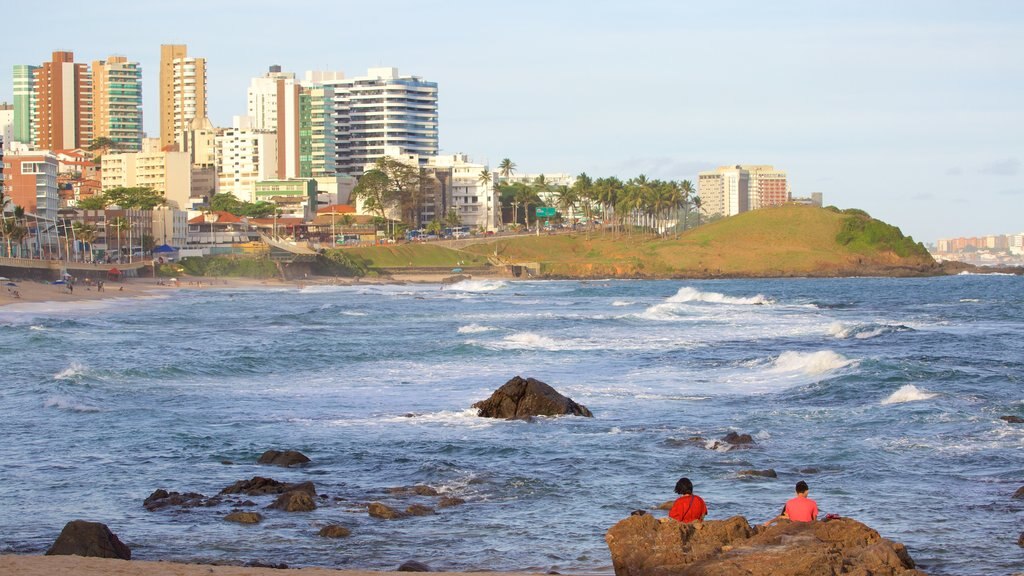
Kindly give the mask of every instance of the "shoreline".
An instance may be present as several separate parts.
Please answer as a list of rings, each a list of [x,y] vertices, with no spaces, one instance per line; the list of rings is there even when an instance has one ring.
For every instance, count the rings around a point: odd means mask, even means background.
[[[394,571],[382,571],[355,569],[338,569],[318,567],[289,568],[285,573],[280,568],[181,563],[168,561],[126,560],[72,556],[52,556],[7,554],[0,556],[0,573],[13,576],[50,576],[56,574],[72,574],[79,576],[279,576],[283,573],[307,576],[375,576]],[[511,572],[489,571],[485,572],[431,572],[432,574],[466,576],[540,576],[540,572]]]

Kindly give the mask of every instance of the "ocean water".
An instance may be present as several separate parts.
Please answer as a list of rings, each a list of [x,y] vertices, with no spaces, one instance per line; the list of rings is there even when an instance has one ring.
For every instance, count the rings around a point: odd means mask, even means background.
[[[303,289],[190,291],[61,307],[40,304],[0,308],[0,429],[5,443],[0,485],[0,553],[42,553],[69,519],[104,521],[143,559],[256,561],[337,567],[391,569],[412,558],[444,570],[555,570],[565,573],[611,573],[604,532],[631,511],[672,500],[675,480],[688,475],[716,519],[740,514],[758,523],[774,516],[798,480],[807,480],[822,512],[856,517],[907,548],[929,574],[1007,574],[1024,566],[1024,550],[1016,545],[1024,517],[1024,502],[1010,497],[1024,482],[1024,426],[1005,423],[999,415],[1024,416],[1024,277],[961,276],[925,279],[812,279],[697,281],[468,281],[442,289],[437,285],[309,287]],[[260,475],[287,481],[312,480],[326,499],[310,514],[263,510],[271,498],[253,498],[266,520],[251,527],[222,521],[229,506],[148,512],[141,503],[156,488],[213,495],[228,484]],[[597,417],[499,421],[477,418],[470,406],[516,375],[537,377],[591,409]],[[365,503],[435,505],[437,497],[392,495],[387,488],[425,483],[467,502],[429,516],[386,521],[368,517]],[[257,455],[270,448],[301,450],[314,460],[304,469],[255,466]],[[757,446],[744,450],[713,449],[714,441],[732,430],[753,435]],[[351,527],[352,537],[331,541],[315,534],[329,522]],[[740,469],[776,469],[778,479],[740,477]]]

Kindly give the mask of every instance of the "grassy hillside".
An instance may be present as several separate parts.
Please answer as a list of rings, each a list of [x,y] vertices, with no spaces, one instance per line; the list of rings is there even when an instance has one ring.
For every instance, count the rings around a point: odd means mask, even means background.
[[[342,249],[344,253],[360,260],[371,268],[430,267],[450,268],[461,265],[466,266],[482,266],[487,265],[487,256],[474,253],[464,253],[440,246],[431,244],[403,244],[399,245],[373,246],[348,248]]]
[[[650,235],[599,233],[515,238],[467,247],[467,251],[482,255],[492,254],[495,250],[503,260],[510,262],[539,262],[544,276],[588,277],[825,276],[888,274],[923,274],[934,269],[935,263],[923,247],[902,235],[899,229],[871,218],[859,210],[843,212],[833,209],[788,205],[749,212],[682,233],[678,238],[656,238]]]

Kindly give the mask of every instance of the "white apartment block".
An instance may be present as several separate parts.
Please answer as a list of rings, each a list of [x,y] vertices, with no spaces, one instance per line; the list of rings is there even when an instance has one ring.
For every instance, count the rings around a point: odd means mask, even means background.
[[[188,152],[166,152],[160,150],[160,140],[155,138],[145,138],[142,143],[142,152],[114,154],[106,154],[102,156],[101,186],[103,190],[119,187],[148,187],[162,193],[170,207],[183,210],[190,207],[189,200],[191,193],[191,164]]]
[[[248,115],[251,119],[251,127],[256,130],[273,131],[277,139],[277,149],[276,170],[279,178],[295,178],[301,176],[300,161],[300,86],[293,73],[282,72],[280,66],[273,65],[265,76],[252,79],[248,92]]]
[[[449,185],[450,195],[449,209],[454,209],[459,216],[462,225],[483,230],[495,230],[500,225],[500,207],[498,194],[494,191],[494,183],[498,181],[498,174],[482,164],[471,162],[467,154],[456,154],[430,157],[426,168],[449,169],[451,173]],[[489,175],[489,179],[482,178],[484,173]]]
[[[216,138],[217,156],[216,161],[218,177],[217,193],[230,193],[242,201],[255,202],[255,182],[278,178],[277,165],[277,139],[274,131],[252,129],[249,117],[235,117],[232,128],[223,130]]]
[[[366,76],[345,78],[336,73],[315,72],[307,73],[307,78],[319,80],[323,84],[334,89],[335,148],[338,173],[356,175],[362,174],[364,166],[385,155],[385,147],[397,147],[405,154],[416,155],[424,166],[427,158],[437,155],[439,150],[438,135],[437,84],[415,76],[402,76],[396,67],[370,68]]]
[[[788,185],[786,172],[767,165],[734,165],[720,167],[715,170],[700,172],[698,178],[698,194],[702,201],[702,211],[709,215],[732,216],[746,211],[784,203],[789,200],[790,193]]]

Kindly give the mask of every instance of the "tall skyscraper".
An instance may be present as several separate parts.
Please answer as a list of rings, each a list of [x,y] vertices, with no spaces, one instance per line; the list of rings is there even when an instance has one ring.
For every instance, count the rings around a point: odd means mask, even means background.
[[[400,76],[397,68],[370,68],[366,76],[353,78],[329,79],[329,75],[313,73],[313,77],[324,77],[323,84],[334,88],[335,143],[338,173],[358,175],[363,173],[364,167],[383,156],[385,146],[398,148],[405,154],[417,155],[424,166],[429,157],[437,155],[439,150],[438,133],[437,84],[415,76]]]
[[[93,101],[94,139],[106,138],[112,141],[116,150],[136,152],[142,150],[142,91],[141,68],[137,62],[128,62],[124,56],[111,56],[107,60],[94,61],[92,65],[93,83]]]
[[[93,139],[92,79],[88,65],[75,63],[73,53],[68,51],[55,51],[52,61],[45,63],[34,71],[34,104],[32,108],[32,144],[39,149],[58,150],[90,146]]]
[[[186,45],[161,45],[160,86],[160,142],[162,149],[178,146],[179,151],[184,149],[181,143],[192,119],[197,117],[202,118],[207,116],[206,79],[206,58],[188,58]]]
[[[300,167],[300,133],[301,113],[300,99],[301,88],[293,73],[281,72],[281,66],[270,66],[269,72],[261,77],[252,79],[248,92],[248,114],[251,119],[251,129],[275,132],[277,141],[277,162],[276,171],[279,178],[310,177],[309,165],[304,175]]]
[[[37,66],[27,65],[14,65],[13,70],[13,98],[14,114],[12,139],[23,144],[32,144],[32,112],[34,105],[34,76]]]

